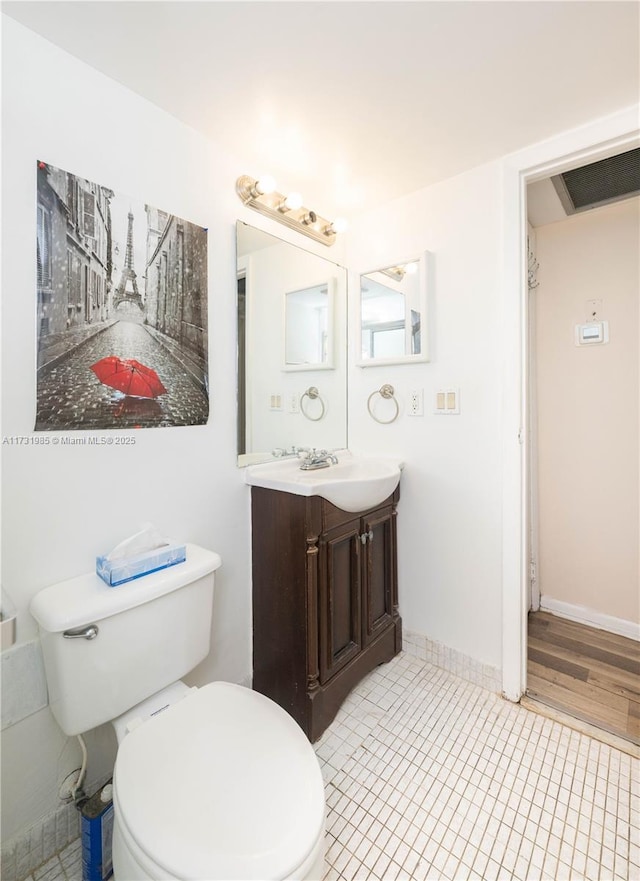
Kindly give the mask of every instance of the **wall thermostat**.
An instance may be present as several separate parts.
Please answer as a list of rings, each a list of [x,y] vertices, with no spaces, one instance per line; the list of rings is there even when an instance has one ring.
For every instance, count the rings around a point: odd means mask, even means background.
[[[575,344],[578,346],[609,343],[609,328],[607,320],[576,325],[575,330]]]

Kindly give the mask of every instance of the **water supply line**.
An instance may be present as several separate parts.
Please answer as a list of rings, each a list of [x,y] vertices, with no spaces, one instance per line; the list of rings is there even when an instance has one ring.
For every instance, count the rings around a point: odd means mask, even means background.
[[[83,737],[78,733],[77,739],[80,745],[82,753],[82,762],[79,774],[74,786],[71,788],[71,796],[76,807],[87,798],[82,787],[86,775],[88,759],[87,749]]]

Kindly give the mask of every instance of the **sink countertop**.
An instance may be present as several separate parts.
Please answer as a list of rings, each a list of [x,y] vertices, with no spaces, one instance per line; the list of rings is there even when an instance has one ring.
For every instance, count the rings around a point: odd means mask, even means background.
[[[394,490],[399,482],[403,463],[399,458],[371,456],[354,456],[348,449],[335,452],[339,462],[326,468],[305,471],[300,468],[301,460],[294,457],[247,467],[245,471],[245,482],[250,485],[306,496],[319,495],[345,511],[354,512],[368,509],[385,500]]]

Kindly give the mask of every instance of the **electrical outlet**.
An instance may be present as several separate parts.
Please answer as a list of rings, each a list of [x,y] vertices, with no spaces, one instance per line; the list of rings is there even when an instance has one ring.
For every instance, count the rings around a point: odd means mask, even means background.
[[[296,414],[300,412],[300,399],[298,393],[292,393],[289,398],[289,405],[288,412],[292,414]]]
[[[410,391],[409,397],[408,416],[424,416],[424,400],[423,389],[418,389]]]

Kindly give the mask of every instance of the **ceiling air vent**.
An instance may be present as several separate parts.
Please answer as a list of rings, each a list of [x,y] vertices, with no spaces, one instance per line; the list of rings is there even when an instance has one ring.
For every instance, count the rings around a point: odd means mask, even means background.
[[[564,173],[551,178],[564,209],[568,215],[591,209],[595,207],[629,198],[640,194],[640,147]]]

